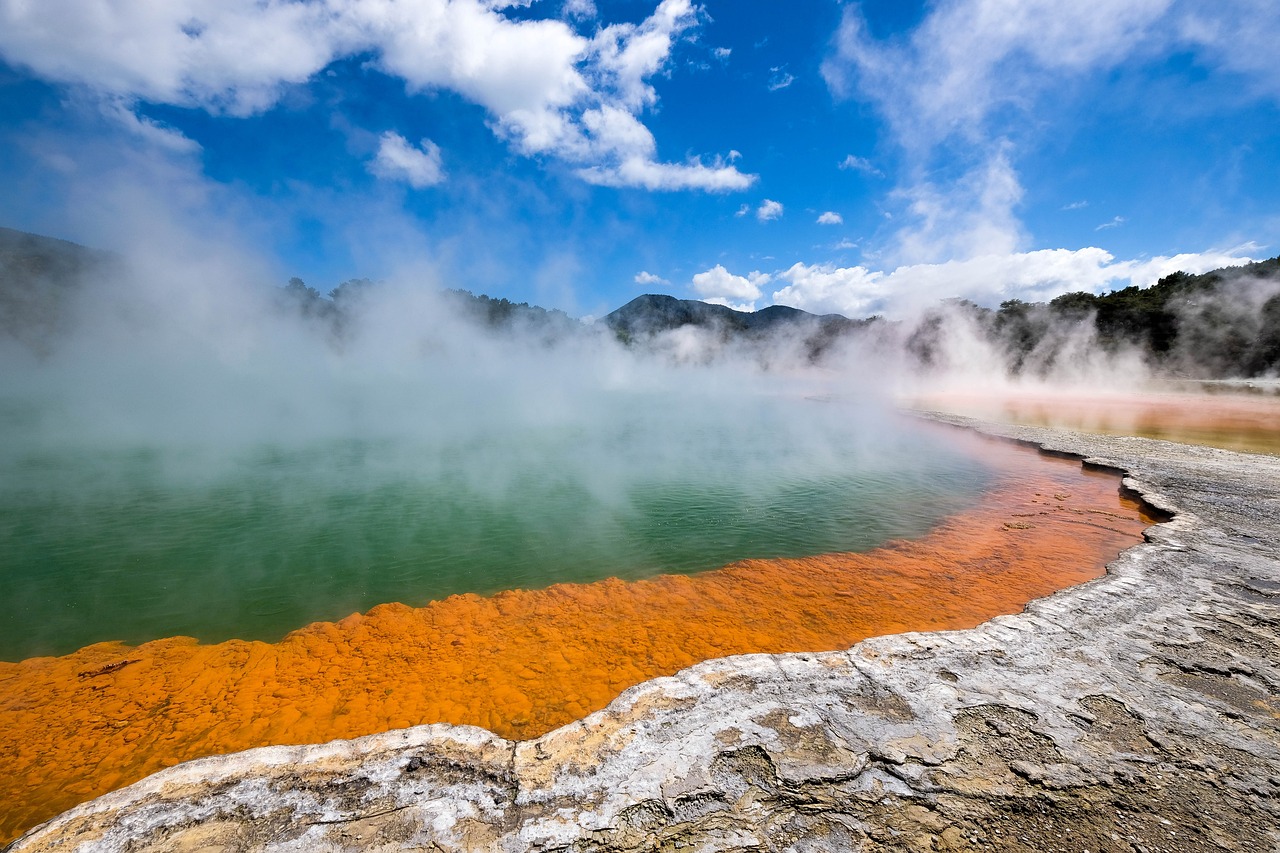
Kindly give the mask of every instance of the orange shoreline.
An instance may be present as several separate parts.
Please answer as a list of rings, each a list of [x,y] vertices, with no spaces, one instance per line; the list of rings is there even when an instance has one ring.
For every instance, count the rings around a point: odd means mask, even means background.
[[[1249,394],[1223,390],[1213,393],[1180,391],[1119,392],[1042,390],[1031,387],[1019,389],[938,392],[925,394],[908,401],[913,408],[944,411],[989,421],[1058,428],[1109,435],[1129,435],[1216,447],[1234,451],[1280,455],[1280,393]]]
[[[0,791],[0,844],[66,809],[181,761],[264,745],[321,742],[432,722],[480,725],[508,738],[529,739],[601,708],[628,687],[711,658],[742,653],[843,649],[869,636],[906,631],[969,628],[997,614],[1019,612],[1030,600],[1098,576],[1119,551],[1137,542],[1152,518],[1118,491],[1118,477],[1001,444],[989,453],[1000,482],[972,508],[948,518],[920,540],[891,542],[870,552],[772,560],[746,560],[702,574],[508,591],[489,597],[463,594],[417,608],[388,603],[334,623],[315,623],[275,643],[234,641],[205,645],[179,636],[132,646],[101,642],[65,656],[0,664],[0,753],[7,757]]]

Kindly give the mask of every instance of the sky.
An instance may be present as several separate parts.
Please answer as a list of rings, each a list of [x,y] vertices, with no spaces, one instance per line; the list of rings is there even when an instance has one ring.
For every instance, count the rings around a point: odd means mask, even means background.
[[[651,291],[752,310],[781,303],[820,313],[899,316],[947,297],[987,304],[1149,284],[1177,268],[1195,272],[1280,254],[1280,14],[1271,0],[935,0],[792,0],[213,0],[0,0],[0,224],[123,252],[146,246],[237,259],[239,275],[279,286],[296,275],[323,293],[356,276],[460,288],[593,318]]]

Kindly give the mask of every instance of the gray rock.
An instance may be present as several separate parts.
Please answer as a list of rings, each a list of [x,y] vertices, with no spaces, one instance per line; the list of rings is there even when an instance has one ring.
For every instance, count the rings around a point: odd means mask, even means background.
[[[1177,517],[1146,532],[1147,542],[1122,553],[1103,578],[1032,603],[1022,614],[997,618],[973,630],[879,637],[838,653],[744,656],[710,661],[630,689],[604,710],[531,742],[512,743],[475,728],[427,726],[317,746],[265,748],[183,764],[76,808],[31,831],[9,848],[17,851],[554,851],[922,851],[945,850],[1124,851],[1280,851],[1280,459],[1154,441],[982,424],[940,415],[946,421],[1037,444],[1126,472],[1124,485]]]

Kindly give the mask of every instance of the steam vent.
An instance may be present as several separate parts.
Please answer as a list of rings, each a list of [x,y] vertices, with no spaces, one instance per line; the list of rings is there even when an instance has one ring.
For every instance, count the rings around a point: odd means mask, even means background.
[[[982,427],[1088,461],[1034,459],[1045,489],[1027,496],[994,493],[919,542],[895,543],[869,555],[737,564],[709,574],[453,599],[418,610],[395,606],[297,632],[278,644],[159,641],[134,648],[96,645],[68,657],[5,665],[6,696],[24,695],[26,708],[5,708],[6,721],[56,705],[56,721],[19,739],[6,731],[6,754],[17,756],[4,798],[33,803],[13,826],[191,757],[261,744],[355,736],[437,717],[436,723],[317,746],[274,746],[182,764],[72,810],[18,840],[11,850],[706,849],[927,849],[1260,850],[1276,846],[1280,721],[1275,508],[1280,505],[1280,460],[1141,439],[1086,436],[1034,427]],[[1054,559],[1058,587],[1095,578],[1110,549],[1107,575],[1035,601],[1021,615],[990,617],[1053,589],[1032,567]],[[939,561],[961,584],[945,589],[912,567]],[[1118,496],[1110,470],[1125,471],[1126,493],[1141,494],[1149,510]],[[486,632],[499,638],[489,655],[463,650]],[[666,603],[660,622],[639,618],[656,595]],[[228,669],[240,675],[220,699],[212,686]],[[795,583],[807,609],[781,593]],[[322,647],[327,669],[306,671]],[[626,626],[605,638],[602,621]],[[448,638],[414,645],[406,637]]]

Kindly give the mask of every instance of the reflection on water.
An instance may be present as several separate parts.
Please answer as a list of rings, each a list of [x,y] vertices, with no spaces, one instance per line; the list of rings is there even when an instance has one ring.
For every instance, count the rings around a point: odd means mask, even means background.
[[[71,806],[182,760],[259,745],[316,742],[434,721],[482,725],[508,737],[531,737],[602,707],[626,687],[706,659],[738,653],[838,649],[871,635],[903,631],[970,627],[998,613],[1018,612],[1028,600],[1096,576],[1119,550],[1136,542],[1148,519],[1118,493],[1118,477],[1082,471],[1078,463],[1046,459],[1009,445],[982,444],[989,489],[972,508],[951,516],[921,540],[892,542],[868,553],[738,562],[718,571],[636,580],[554,585],[541,590],[455,596],[417,608],[384,604],[361,616],[309,626],[275,643],[232,641],[206,646],[179,637],[130,647],[105,642],[68,655],[0,665],[0,753],[8,758],[0,782],[0,837],[9,837]]]

